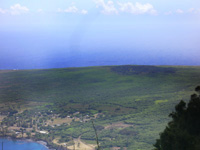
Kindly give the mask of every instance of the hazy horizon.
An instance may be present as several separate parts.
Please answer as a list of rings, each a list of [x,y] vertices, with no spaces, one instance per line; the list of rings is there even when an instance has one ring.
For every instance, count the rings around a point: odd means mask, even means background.
[[[88,0],[84,1],[72,0],[68,1],[62,0],[55,1],[51,0],[45,0],[41,2],[38,0],[32,2],[24,0],[12,0],[8,1],[2,0],[0,4],[0,69],[29,69],[54,68],[92,66],[113,65],[124,65],[128,64],[143,65],[200,65],[199,53],[200,47],[199,41],[200,37],[200,2],[196,0],[192,1],[187,0],[185,1],[177,0],[176,2],[171,0],[165,0],[157,2],[150,0],[135,1],[135,0],[124,1],[120,0]]]

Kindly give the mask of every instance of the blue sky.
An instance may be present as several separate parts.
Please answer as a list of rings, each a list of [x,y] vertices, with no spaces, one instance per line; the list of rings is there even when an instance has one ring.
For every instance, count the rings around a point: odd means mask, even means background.
[[[199,41],[200,37],[200,0],[134,0],[51,0],[36,0],[32,1],[28,0],[0,0],[0,39],[1,57],[0,68],[7,68],[3,66],[18,67],[14,65],[26,63],[31,60],[43,63],[48,59],[50,61],[52,57],[55,57],[54,61],[62,58],[66,64],[66,59],[72,58],[91,62],[96,61],[100,61],[107,62],[111,61],[118,64],[139,64],[182,65],[200,65],[199,55],[200,47]]]

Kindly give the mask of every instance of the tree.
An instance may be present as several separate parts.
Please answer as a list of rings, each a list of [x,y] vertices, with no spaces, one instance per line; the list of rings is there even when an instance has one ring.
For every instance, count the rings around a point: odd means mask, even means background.
[[[156,143],[154,145],[155,149],[153,150],[199,150],[200,148],[200,95],[195,94],[193,94],[188,104],[181,100],[175,107],[175,112],[170,113],[169,117],[171,117],[172,121],[168,123],[168,125],[164,131],[160,134],[160,139],[157,139]],[[199,86],[195,88],[195,91],[199,94],[200,94],[200,86]]]
[[[29,132],[26,133],[28,138],[30,138],[31,137],[31,133]]]
[[[27,130],[23,128],[20,128],[22,136],[23,139],[24,135],[23,137],[24,134],[24,130],[25,131]]]

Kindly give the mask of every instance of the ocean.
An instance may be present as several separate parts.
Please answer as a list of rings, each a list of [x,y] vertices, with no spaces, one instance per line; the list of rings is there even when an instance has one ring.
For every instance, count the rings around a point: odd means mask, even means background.
[[[54,34],[49,31],[50,33],[42,31],[41,32],[37,31],[32,33],[20,32],[6,32],[0,31],[0,70],[11,69],[39,69],[60,68],[77,67],[96,66],[119,65],[200,65],[200,61],[198,55],[199,51],[198,47],[191,47],[187,48],[181,47],[166,47],[166,45],[163,46],[156,42],[156,46],[152,45],[145,44],[144,45],[145,41],[141,42],[140,44],[135,41],[130,45],[124,41],[117,42],[114,44],[104,44],[100,41],[96,42],[73,42],[63,35],[58,36],[58,32]]]
[[[0,141],[0,150],[48,150],[49,149],[45,146],[36,142],[28,141],[20,140],[16,140],[1,138]],[[3,149],[2,148],[3,146]]]

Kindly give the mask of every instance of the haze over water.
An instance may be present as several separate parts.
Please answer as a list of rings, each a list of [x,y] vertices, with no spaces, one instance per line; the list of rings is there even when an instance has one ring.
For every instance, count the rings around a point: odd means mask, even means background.
[[[9,33],[1,31],[0,38],[0,45],[1,49],[0,60],[0,69],[28,69],[51,68],[78,67],[87,66],[117,65],[125,65],[129,64],[142,65],[200,65],[200,60],[198,59],[199,53],[197,48],[191,46],[191,50],[183,45],[181,45],[181,41],[179,41],[180,46],[164,45],[160,45],[160,41],[153,43],[149,43],[144,39],[136,40],[138,39],[128,39],[131,41],[122,41],[120,44],[115,37],[111,40],[116,41],[112,43],[114,45],[106,44],[101,40],[94,42],[89,43],[88,39],[88,44],[82,43],[82,44],[74,42],[70,43],[65,35],[60,35],[57,37],[59,33],[50,33],[54,31],[50,31],[49,35],[44,31],[37,31],[33,33],[17,32],[13,32]],[[131,44],[124,44],[128,42]]]

